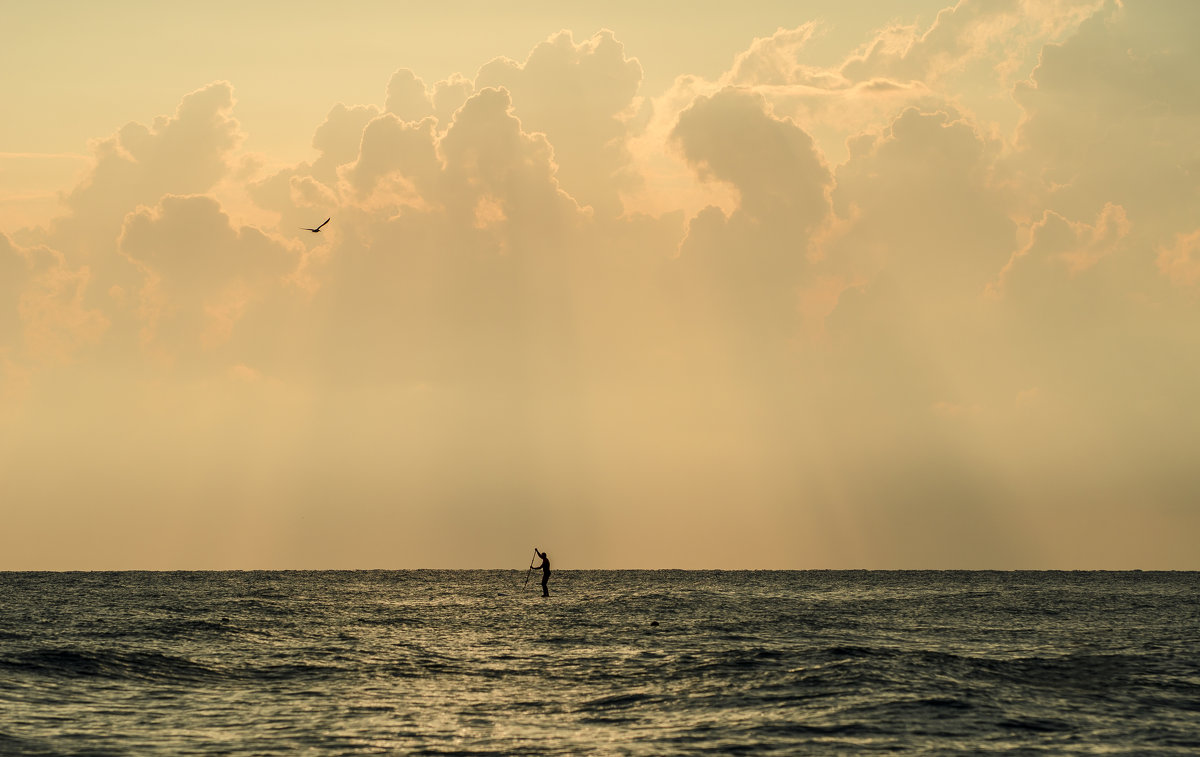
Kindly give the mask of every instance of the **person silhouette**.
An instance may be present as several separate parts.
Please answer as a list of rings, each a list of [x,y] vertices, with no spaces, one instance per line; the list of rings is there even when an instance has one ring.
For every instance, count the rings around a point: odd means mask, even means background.
[[[548,558],[548,554],[538,551],[535,546],[535,552],[542,560],[542,564],[533,567],[542,569],[542,577],[541,584],[544,598],[549,596],[547,583],[550,576],[550,562]]]

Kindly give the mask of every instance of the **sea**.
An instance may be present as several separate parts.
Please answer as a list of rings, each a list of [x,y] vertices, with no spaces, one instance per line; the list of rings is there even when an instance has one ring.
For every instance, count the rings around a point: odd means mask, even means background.
[[[0,755],[604,755],[1068,754],[1200,755],[1200,574],[1187,572],[555,571],[547,599],[525,571],[0,572]]]

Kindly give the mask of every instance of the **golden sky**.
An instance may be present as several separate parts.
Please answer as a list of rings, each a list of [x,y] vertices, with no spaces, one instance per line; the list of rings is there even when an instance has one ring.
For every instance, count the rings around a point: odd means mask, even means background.
[[[564,568],[1200,568],[1200,312],[1200,3],[1097,0],[951,0],[861,4],[816,0],[769,3],[482,3],[244,3],[25,3],[8,10],[0,67],[8,72],[0,143],[0,569],[120,569],[521,567],[535,543]]]

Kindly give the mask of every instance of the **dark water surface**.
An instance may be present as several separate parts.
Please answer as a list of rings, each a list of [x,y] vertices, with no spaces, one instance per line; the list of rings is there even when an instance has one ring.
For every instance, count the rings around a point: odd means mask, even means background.
[[[553,575],[551,599],[542,599],[535,580],[522,592],[523,571],[418,571],[403,572],[0,573],[0,755],[353,754],[823,754],[889,752],[941,754],[1200,754],[1200,573],[800,572],[562,571]]]

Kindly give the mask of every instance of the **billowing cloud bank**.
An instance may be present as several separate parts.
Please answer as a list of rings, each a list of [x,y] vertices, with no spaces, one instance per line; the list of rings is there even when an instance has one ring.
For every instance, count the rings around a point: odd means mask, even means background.
[[[362,567],[507,565],[531,538],[578,566],[1197,568],[1193,535],[1199,531],[1200,365],[1200,49],[1189,36],[1200,23],[1197,3],[962,2],[924,29],[886,28],[832,69],[804,62],[815,24],[754,41],[718,82],[682,75],[667,93],[641,91],[642,66],[614,33],[552,36],[521,61],[502,59],[431,85],[402,68],[386,84],[381,105],[334,105],[314,133],[312,162],[268,169],[267,157],[244,154],[233,85],[220,81],[184,96],[175,113],[95,142],[91,173],[65,197],[69,212],[48,226],[0,234],[0,492],[7,516],[0,567]],[[333,217],[319,235],[300,230]]]

